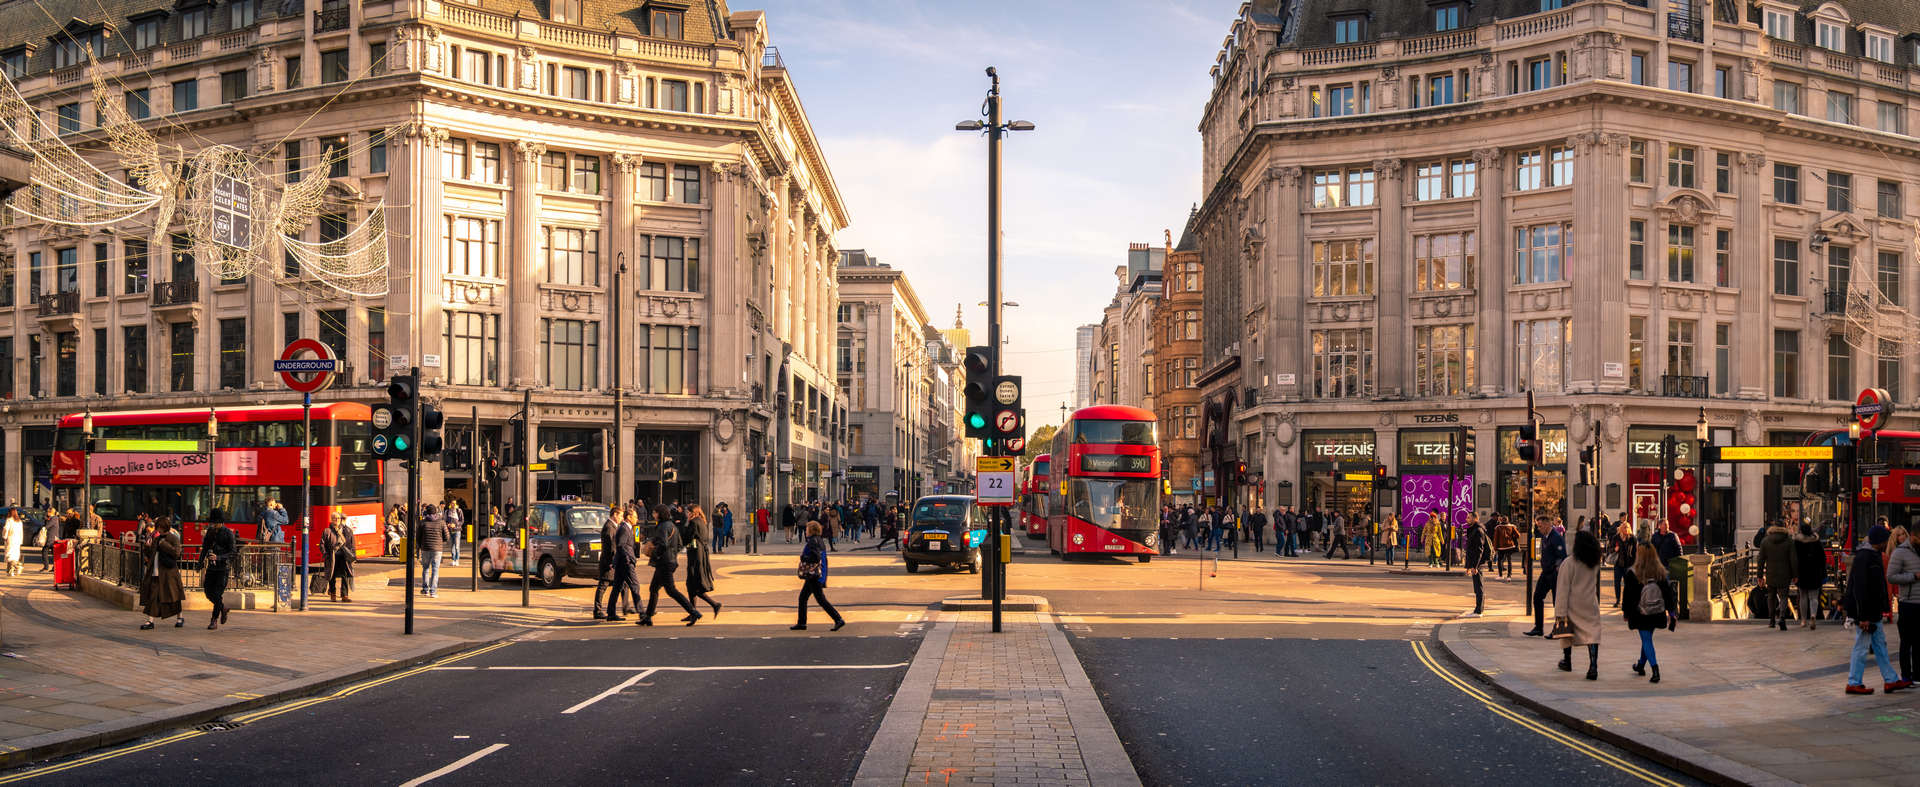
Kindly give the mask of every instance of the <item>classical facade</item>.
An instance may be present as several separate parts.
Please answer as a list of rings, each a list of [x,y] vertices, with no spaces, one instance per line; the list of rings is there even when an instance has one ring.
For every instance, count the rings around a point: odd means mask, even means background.
[[[1104,311],[1094,337],[1095,356],[1090,368],[1092,404],[1122,404],[1151,409],[1154,390],[1154,341],[1150,331],[1153,316],[1161,295],[1162,279],[1167,249],[1142,243],[1129,244],[1126,265],[1115,266],[1116,293]]]
[[[759,11],[728,12],[725,4],[505,0],[443,1],[120,0],[109,17],[58,23],[31,2],[0,6],[0,64],[81,153],[109,162],[80,50],[98,57],[110,95],[164,143],[188,149],[226,143],[247,152],[273,187],[325,166],[329,178],[324,216],[303,237],[322,242],[385,204],[392,264],[385,296],[346,297],[270,246],[271,265],[246,279],[220,280],[198,264],[189,248],[149,248],[147,229],[89,232],[17,223],[5,230],[0,346],[6,496],[25,500],[41,493],[54,417],[90,409],[202,407],[297,401],[271,374],[270,361],[290,338],[309,336],[331,345],[348,367],[320,400],[378,400],[390,369],[421,366],[425,393],[448,414],[448,455],[422,482],[427,499],[473,494],[470,428],[491,448],[530,393],[534,442],[563,452],[532,494],[607,499],[727,501],[739,509],[827,491],[847,420],[829,365],[836,299],[834,235],[849,219],[791,80]],[[521,498],[521,483],[510,477],[494,500]]]
[[[1159,444],[1163,457],[1164,474],[1176,502],[1197,502],[1206,491],[1202,460],[1200,375],[1202,296],[1205,278],[1197,241],[1188,226],[1178,244],[1166,251],[1162,301],[1155,310],[1151,327],[1156,383],[1154,406],[1159,418]]]
[[[910,501],[921,495],[950,490],[955,479],[955,462],[967,454],[954,434],[956,393],[964,383],[958,352],[948,342],[947,335],[928,324],[928,315],[904,272],[883,263],[863,249],[841,251],[837,277],[841,295],[837,327],[838,385],[849,412],[849,452],[845,463],[848,495],[878,500],[895,499]]]
[[[1920,149],[1910,134],[1920,82],[1920,25],[1896,2],[1654,4],[1622,1],[1344,4],[1322,0],[1264,0],[1243,5],[1213,68],[1216,87],[1201,117],[1205,195],[1195,229],[1207,273],[1202,367],[1220,373],[1236,450],[1257,453],[1265,476],[1239,493],[1247,504],[1366,508],[1372,490],[1357,472],[1382,463],[1403,479],[1396,505],[1419,520],[1436,508],[1522,510],[1530,490],[1537,508],[1567,516],[1627,509],[1651,518],[1662,490],[1658,446],[1675,436],[1689,512],[1668,505],[1686,538],[1695,524],[1706,542],[1728,545],[1779,512],[1830,516],[1831,502],[1803,496],[1797,466],[1698,466],[1697,427],[1721,444],[1795,444],[1843,425],[1850,401],[1863,386],[1882,386],[1909,404],[1919,388],[1910,326],[1920,278],[1912,274]],[[1514,443],[1530,391],[1536,396],[1546,455],[1529,491]],[[1569,488],[1579,448],[1598,446],[1599,489]],[[1447,484],[1450,457],[1465,465]]]

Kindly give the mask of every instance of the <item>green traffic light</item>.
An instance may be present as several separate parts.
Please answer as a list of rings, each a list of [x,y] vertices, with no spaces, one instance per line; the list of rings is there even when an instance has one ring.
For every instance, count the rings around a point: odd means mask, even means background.
[[[968,423],[971,428],[978,429],[985,428],[987,421],[983,413],[970,413],[968,416]]]
[[[406,452],[409,447],[409,441],[407,437],[403,436],[397,436],[391,441],[394,452]]]

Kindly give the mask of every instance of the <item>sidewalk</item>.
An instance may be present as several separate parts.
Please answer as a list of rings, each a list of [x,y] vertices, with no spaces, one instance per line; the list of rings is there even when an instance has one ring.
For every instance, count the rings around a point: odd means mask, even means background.
[[[1663,683],[1653,684],[1629,671],[1638,654],[1638,637],[1610,610],[1604,610],[1599,681],[1584,681],[1585,655],[1576,647],[1574,673],[1555,669],[1560,651],[1555,644],[1519,634],[1532,624],[1517,617],[1450,622],[1441,627],[1441,642],[1458,660],[1502,692],[1562,723],[1707,780],[1767,784],[1839,782],[1910,785],[1920,770],[1920,752],[1912,749],[1920,734],[1920,692],[1858,697],[1843,694],[1852,636],[1850,627],[1824,623],[1815,631],[1762,629],[1760,622],[1680,624],[1677,631],[1655,633]],[[1879,689],[1878,669],[1868,666],[1868,685]]]
[[[990,612],[974,611],[985,604],[976,599],[948,601],[965,611],[940,611],[937,625],[919,649],[854,779],[855,787],[874,787],[931,783],[947,785],[1136,785],[1140,782],[1079,661],[1041,598],[1008,596],[1007,607],[1042,611],[1004,611],[1002,633],[991,633]]]

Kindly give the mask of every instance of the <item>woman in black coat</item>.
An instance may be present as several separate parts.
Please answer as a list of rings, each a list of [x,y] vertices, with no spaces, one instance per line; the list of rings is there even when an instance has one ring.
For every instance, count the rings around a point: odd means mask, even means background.
[[[1653,643],[1653,632],[1663,628],[1672,630],[1677,626],[1676,595],[1665,568],[1652,544],[1641,544],[1637,548],[1633,569],[1624,576],[1625,602],[1621,605],[1623,617],[1630,629],[1637,631],[1641,644],[1640,657],[1633,667],[1635,674],[1645,675],[1647,666],[1652,668],[1650,683],[1660,683],[1660,672]],[[1641,609],[1643,591],[1649,583],[1656,583],[1662,602],[1662,611],[1649,614]]]
[[[233,564],[238,558],[237,538],[232,530],[222,523],[215,522],[203,533],[202,554],[202,572],[203,593],[212,605],[212,610],[208,630],[217,630],[219,625],[226,622],[229,610],[224,602],[224,596],[229,580]]]
[[[649,532],[649,564],[653,569],[649,592],[649,601],[637,625],[651,626],[659,595],[662,589],[689,613],[683,620],[690,626],[697,622],[702,616],[676,586],[673,576],[678,566],[679,555],[684,546],[678,531],[672,521],[670,512],[665,505],[656,505],[652,513],[654,521]]]
[[[1810,524],[1802,522],[1793,544],[1796,556],[1796,567],[1795,586],[1798,591],[1802,627],[1812,630],[1818,627],[1820,593],[1827,581],[1827,564],[1824,546]]]
[[[687,568],[686,583],[686,593],[690,598],[702,600],[709,604],[716,619],[723,606],[708,594],[714,589],[715,579],[710,559],[713,534],[711,523],[699,505],[689,507],[686,530],[692,535],[686,541]]]

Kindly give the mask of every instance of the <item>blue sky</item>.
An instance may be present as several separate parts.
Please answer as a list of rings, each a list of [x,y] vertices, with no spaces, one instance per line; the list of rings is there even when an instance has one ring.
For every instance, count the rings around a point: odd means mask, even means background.
[[[1128,242],[1162,243],[1164,229],[1177,235],[1200,191],[1198,118],[1210,88],[1207,72],[1239,3],[1130,0],[1080,4],[1052,0],[957,2],[766,0],[735,2],[734,9],[764,8],[771,35],[795,81],[851,216],[851,226],[839,235],[840,248],[864,248],[908,274],[936,327],[947,328],[959,303],[978,343],[984,343],[985,257],[985,141],[978,135],[952,131],[955,121],[977,118],[986,89],[985,66],[998,67],[1006,116],[1035,122],[1037,131],[1012,135],[1004,150],[1005,298],[1022,306],[1006,309],[1009,372],[1024,375],[1027,409],[1034,425],[1056,421],[1073,385],[1073,328],[1097,320],[1115,291],[1114,266],[1123,265]]]

